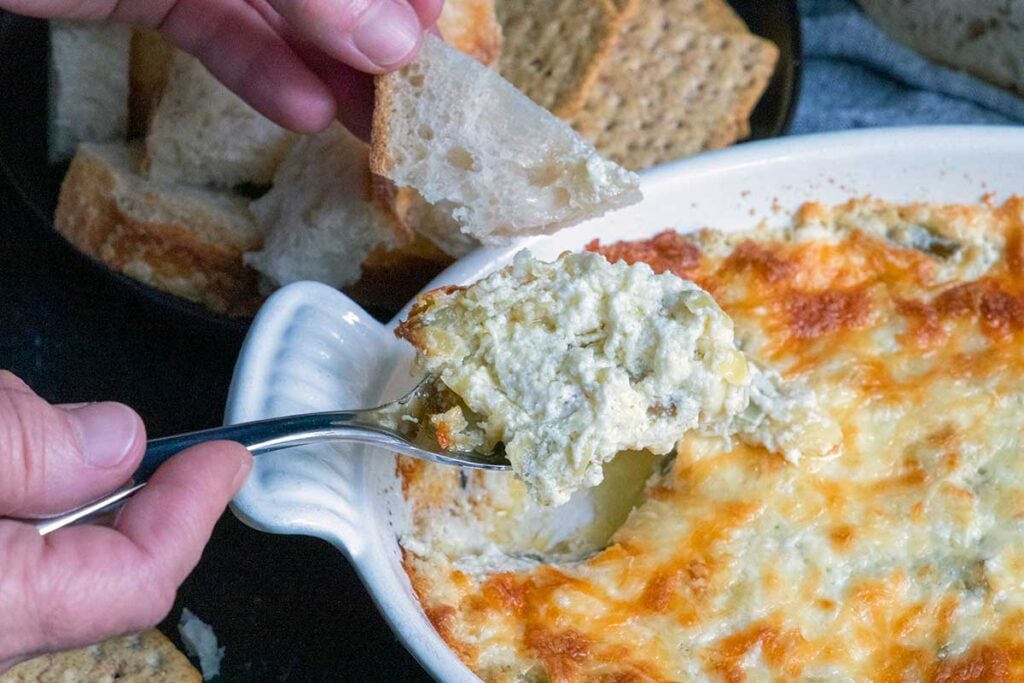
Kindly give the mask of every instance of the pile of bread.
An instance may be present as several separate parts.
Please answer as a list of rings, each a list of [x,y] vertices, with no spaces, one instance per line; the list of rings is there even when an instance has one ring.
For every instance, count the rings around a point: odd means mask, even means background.
[[[173,48],[151,31],[108,25],[57,23],[51,25],[50,156],[55,163],[71,158],[55,216],[55,227],[76,246],[120,272],[228,315],[249,316],[272,289],[297,280],[317,280],[342,289],[366,307],[393,312],[450,262],[484,242],[554,229],[625,203],[636,183],[614,172],[610,187],[559,187],[556,180],[596,150],[631,170],[731,143],[749,134],[749,115],[771,76],[778,51],[772,44],[751,34],[723,0],[498,0],[447,0],[438,26],[447,43],[475,60],[471,66],[440,51],[417,62],[432,78],[432,96],[410,95],[424,74],[378,79],[373,149],[336,123],[317,135],[299,136],[268,121],[217,82],[197,60]],[[467,82],[484,89],[475,112],[489,130],[454,129],[449,114],[458,112]],[[519,156],[536,155],[540,137],[562,140],[561,157],[540,172]],[[528,111],[515,90],[493,75],[493,68],[535,102],[561,118],[557,126]],[[524,193],[537,190],[539,176],[545,193],[534,216],[524,214]],[[523,168],[533,175],[528,185],[507,187],[502,181],[521,177]]]

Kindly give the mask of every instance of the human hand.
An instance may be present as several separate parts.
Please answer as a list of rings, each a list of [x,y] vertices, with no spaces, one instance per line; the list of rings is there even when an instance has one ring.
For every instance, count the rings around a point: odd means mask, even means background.
[[[199,58],[213,75],[264,115],[283,126],[306,134],[322,130],[336,117],[359,136],[368,137],[372,112],[372,76],[394,69],[414,59],[425,31],[433,28],[440,14],[443,0],[0,0],[0,7],[29,16],[70,19],[110,20],[157,28],[172,43]]]
[[[85,525],[62,529],[42,538],[33,525],[3,518],[52,515],[95,499],[127,481],[142,457],[146,440],[143,422],[129,407],[114,403],[50,406],[10,372],[0,372],[0,673],[21,660],[42,652],[88,645],[115,635],[142,630],[159,622],[171,609],[177,587],[195,566],[218,518],[251,469],[252,458],[243,446],[229,442],[209,442],[190,449],[166,462],[117,515],[112,526]]]

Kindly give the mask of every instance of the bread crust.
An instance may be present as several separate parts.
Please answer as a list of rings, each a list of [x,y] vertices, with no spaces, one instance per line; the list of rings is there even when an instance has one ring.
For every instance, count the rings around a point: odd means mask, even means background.
[[[262,300],[258,290],[258,275],[242,263],[242,248],[222,241],[203,240],[189,225],[157,222],[134,215],[118,203],[116,196],[116,178],[111,170],[90,154],[79,153],[73,161],[64,180],[55,216],[55,228],[76,247],[114,270],[162,290],[202,304],[217,312],[233,316],[248,316],[255,312]]]

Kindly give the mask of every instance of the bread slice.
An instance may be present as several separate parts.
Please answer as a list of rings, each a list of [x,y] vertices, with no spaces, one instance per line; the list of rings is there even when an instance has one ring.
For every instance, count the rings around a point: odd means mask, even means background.
[[[250,315],[258,305],[257,274],[242,263],[242,253],[259,247],[262,237],[248,210],[248,199],[228,193],[178,185],[165,185],[145,179],[136,173],[140,155],[139,146],[82,144],[74,158],[62,186],[55,217],[56,229],[78,248],[116,270],[141,281],[231,315]]]
[[[371,252],[361,266],[362,275],[356,283],[343,288],[344,293],[374,314],[383,317],[389,317],[395,314],[427,284],[453,263],[453,259],[423,236],[415,236],[413,241],[393,248],[381,246]]]
[[[382,205],[408,233],[415,231],[429,239],[433,248],[451,257],[458,258],[480,245],[478,241],[459,232],[450,215],[431,206],[413,188],[397,188],[388,179],[375,175],[373,179],[374,191]],[[501,27],[497,22],[494,0],[448,0],[444,5],[438,26],[447,44],[491,67],[499,58],[503,42]],[[418,292],[417,288],[410,292],[410,296]],[[413,268],[419,262],[413,260]]]
[[[864,9],[891,36],[927,57],[1024,95],[1024,2],[1005,0],[859,0]]]
[[[123,139],[127,132],[129,73],[128,60],[131,31],[127,26],[94,22],[51,21],[49,28],[50,41],[48,154],[51,164],[71,158],[79,142],[104,142]]]
[[[496,17],[494,0],[446,0],[437,24],[441,34],[450,45],[486,65],[493,65],[500,55],[502,47],[502,31]]]
[[[156,30],[144,28],[134,28],[131,38],[130,65],[129,138],[140,137],[145,135],[162,91],[166,85],[172,55],[176,51]]]
[[[299,280],[314,280],[340,288],[357,282],[361,274],[361,263],[378,247],[392,247],[410,239],[412,235],[399,235],[395,221],[372,199],[367,145],[350,133],[338,122],[319,134],[303,138],[291,151],[274,176],[272,190],[251,205],[252,212],[266,235],[262,250],[245,256],[246,263],[262,273],[275,287]]]
[[[119,637],[85,648],[45,655],[23,662],[0,676],[1,683],[79,683],[109,681],[118,681],[140,683],[199,683],[202,679],[200,674],[163,634],[155,629],[140,634]]]
[[[621,27],[636,8],[636,0],[618,0],[614,3],[608,0],[500,0],[497,6],[498,18],[506,39],[498,69],[503,76],[538,104],[563,118],[570,117],[581,108],[601,67],[613,48]]]
[[[402,187],[414,187],[428,202],[451,215],[459,230],[489,244],[522,235],[550,232],[639,200],[638,177],[606,160],[564,122],[545,111],[494,72],[428,34],[416,61],[400,70],[377,78],[377,98],[372,134],[371,169]]]
[[[214,78],[197,59],[177,51],[171,59],[166,83],[153,116],[145,144],[144,170],[153,180],[230,188],[242,184],[264,185],[269,183],[278,165],[297,138],[295,134],[278,126],[258,113]]]
[[[575,128],[607,156],[626,167],[637,171],[669,160],[732,144],[749,134],[749,118],[772,75],[779,52],[774,44],[751,34],[734,30],[728,15],[709,15],[707,0],[643,0],[640,9],[625,28],[611,59],[606,62],[584,108],[571,120]],[[721,31],[695,19],[701,6],[713,20],[730,28]]]

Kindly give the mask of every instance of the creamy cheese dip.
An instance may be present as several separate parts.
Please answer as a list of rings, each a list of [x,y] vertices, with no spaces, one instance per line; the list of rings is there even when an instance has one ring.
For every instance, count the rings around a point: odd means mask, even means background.
[[[660,455],[670,452],[689,430],[759,442],[795,460],[809,448],[794,437],[797,420],[816,423],[824,437],[813,442],[812,456],[837,450],[840,434],[815,407],[810,391],[784,385],[776,374],[766,374],[751,364],[735,344],[732,321],[702,288],[670,273],[656,274],[645,264],[610,263],[598,253],[565,253],[553,263],[540,262],[524,251],[517,254],[512,265],[469,287],[433,291],[421,297],[397,333],[418,348],[417,370],[433,375],[462,401],[428,416],[442,447],[473,446],[489,451],[500,441],[514,470],[541,503],[558,505],[566,502],[574,491],[601,483],[603,465],[624,450],[646,450]]]

